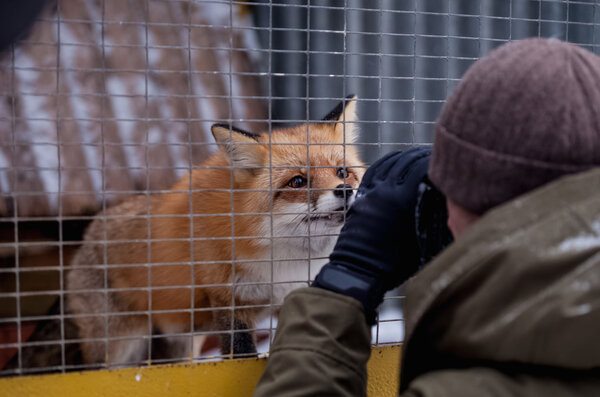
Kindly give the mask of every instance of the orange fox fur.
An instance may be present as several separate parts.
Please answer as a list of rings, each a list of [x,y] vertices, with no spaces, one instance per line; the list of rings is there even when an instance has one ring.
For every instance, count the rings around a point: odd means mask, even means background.
[[[340,193],[339,189],[357,188],[364,171],[355,148],[349,144],[355,141],[355,99],[351,98],[331,113],[327,123],[311,123],[261,134],[252,134],[218,125],[213,126],[212,131],[220,149],[199,167],[176,183],[168,193],[138,196],[110,209],[91,224],[85,235],[85,242],[72,262],[73,268],[67,277],[67,307],[78,327],[84,361],[88,363],[108,362],[114,364],[135,363],[147,358],[150,334],[189,334],[169,338],[169,356],[180,358],[191,353],[189,332],[201,330],[245,330],[254,328],[255,318],[261,308],[243,306],[279,304],[290,290],[307,284],[326,261],[343,221],[343,211],[349,204],[350,189]],[[231,332],[222,334],[222,353],[250,353],[255,352],[250,331],[231,341]],[[308,186],[300,186],[303,178],[308,182]]]

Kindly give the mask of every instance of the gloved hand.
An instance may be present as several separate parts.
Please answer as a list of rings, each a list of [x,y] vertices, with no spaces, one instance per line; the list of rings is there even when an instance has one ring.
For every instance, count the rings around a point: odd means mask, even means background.
[[[348,212],[346,220],[330,258],[330,262],[321,269],[312,286],[322,288],[353,297],[363,303],[369,324],[374,324],[376,320],[376,309],[382,301],[385,292],[399,285],[413,275],[420,267],[420,251],[417,241],[415,221],[415,212],[420,184],[426,176],[431,150],[422,148],[416,148],[403,152],[390,153],[374,163],[367,171],[358,190],[356,199]]]

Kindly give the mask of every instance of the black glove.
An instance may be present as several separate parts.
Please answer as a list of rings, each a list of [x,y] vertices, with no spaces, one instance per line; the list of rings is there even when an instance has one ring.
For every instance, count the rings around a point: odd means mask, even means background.
[[[427,173],[430,153],[429,149],[415,148],[408,151],[391,153],[378,160],[367,170],[358,190],[356,200],[349,210],[346,221],[331,255],[329,263],[322,268],[311,286],[322,288],[353,297],[363,303],[367,316],[367,321],[372,325],[376,320],[376,309],[382,301],[385,292],[399,285],[413,275],[421,265],[421,250],[417,241],[415,214],[419,193],[419,186],[423,181]]]

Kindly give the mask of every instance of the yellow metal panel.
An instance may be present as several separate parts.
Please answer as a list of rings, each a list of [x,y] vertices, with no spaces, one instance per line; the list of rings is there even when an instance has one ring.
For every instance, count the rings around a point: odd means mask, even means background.
[[[400,359],[401,353],[401,345],[388,346],[373,347],[370,359],[368,363],[368,397],[393,396],[397,396],[399,387]]]
[[[232,360],[191,364],[184,364],[83,372],[49,375],[17,377],[0,379],[0,396],[38,397],[63,397],[80,395],[90,397],[145,396],[201,396],[238,397],[251,396],[255,386],[266,365],[266,358],[256,359]],[[397,395],[400,354],[400,346],[383,346],[374,348],[368,365],[369,379],[368,396],[373,397]]]

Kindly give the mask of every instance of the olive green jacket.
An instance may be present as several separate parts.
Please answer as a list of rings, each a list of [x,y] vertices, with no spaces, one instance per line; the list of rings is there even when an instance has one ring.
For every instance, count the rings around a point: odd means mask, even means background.
[[[565,177],[490,211],[466,233],[407,283],[404,312],[406,333],[403,350],[400,394],[404,396],[600,396],[600,316],[600,168],[589,172]],[[361,396],[366,394],[366,365],[370,350],[370,334],[360,304],[353,299],[315,288],[306,288],[290,293],[282,308],[278,328],[266,369],[255,391],[255,396]]]

